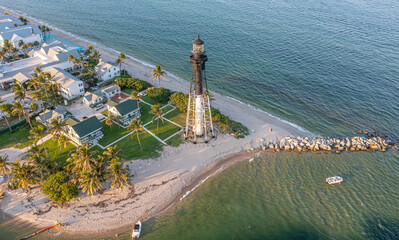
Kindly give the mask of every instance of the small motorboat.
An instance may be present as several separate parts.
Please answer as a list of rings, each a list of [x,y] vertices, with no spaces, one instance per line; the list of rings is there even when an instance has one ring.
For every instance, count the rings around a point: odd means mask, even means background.
[[[326,180],[327,183],[331,185],[332,184],[338,184],[336,183],[340,184],[343,180],[343,178],[339,176],[335,176],[331,177],[328,177]]]
[[[142,226],[141,221],[139,221],[134,225],[132,233],[132,240],[140,237],[141,229]]]

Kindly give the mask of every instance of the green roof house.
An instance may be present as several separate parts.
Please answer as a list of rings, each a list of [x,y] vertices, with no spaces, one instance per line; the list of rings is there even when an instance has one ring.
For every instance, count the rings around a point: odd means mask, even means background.
[[[67,126],[67,133],[70,139],[77,143],[78,144],[83,145],[84,143],[88,143],[93,145],[98,143],[97,142],[104,136],[103,130],[103,126],[96,116],[94,116],[87,119],[77,123],[72,124]]]
[[[111,107],[109,107],[109,112],[115,116],[119,117],[119,121],[124,125],[128,125],[131,120],[140,118],[141,114],[138,108],[138,105],[136,100],[132,100],[130,99]]]

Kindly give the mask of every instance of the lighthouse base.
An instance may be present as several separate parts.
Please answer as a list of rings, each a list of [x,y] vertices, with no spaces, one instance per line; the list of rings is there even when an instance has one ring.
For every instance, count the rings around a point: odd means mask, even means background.
[[[213,127],[209,95],[207,94],[198,95],[194,95],[194,93],[189,93],[189,99],[187,113],[185,133],[185,139],[194,143],[200,143],[198,142],[208,143],[215,136]]]

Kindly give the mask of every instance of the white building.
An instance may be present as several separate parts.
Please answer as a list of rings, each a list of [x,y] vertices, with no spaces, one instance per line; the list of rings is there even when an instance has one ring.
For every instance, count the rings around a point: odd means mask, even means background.
[[[106,62],[102,62],[101,59],[99,63],[95,68],[96,75],[100,82],[101,81],[106,81],[111,79],[117,76],[120,76],[120,70],[119,66]]]
[[[66,122],[67,126],[66,128],[66,132],[69,138],[75,142],[80,145],[84,145],[82,144],[87,143],[94,145],[97,144],[100,139],[104,136],[103,130],[103,126],[96,116],[93,116],[83,121],[79,122],[74,119],[73,118],[70,122],[69,118]]]
[[[11,16],[4,16],[0,17],[0,32],[1,32],[6,29],[15,28],[13,27],[21,26],[23,24],[20,20],[16,19]]]
[[[39,58],[42,60],[43,64],[48,64],[54,67],[58,67],[68,72],[74,72],[81,69],[76,69],[76,68],[73,63],[68,61],[69,56],[71,55],[75,58],[79,58],[81,56],[80,55],[76,49],[72,50],[68,50],[66,46],[60,42],[52,42],[52,44],[50,44],[44,43],[40,50],[34,51],[34,56]]]
[[[107,104],[109,107],[109,111],[112,115],[117,116],[119,117],[119,121],[124,125],[128,125],[130,121],[134,120],[135,119],[139,119],[141,116],[140,110],[139,110],[137,101],[135,100],[130,99],[113,106],[109,104],[113,102],[112,101],[111,99]]]
[[[88,105],[92,105],[92,106],[97,104],[104,100],[104,99],[103,95],[101,91],[97,91],[92,93],[90,92],[86,92],[84,95],[83,99],[83,103],[87,104]]]
[[[36,117],[36,120],[47,127],[48,127],[48,123],[49,125],[53,119],[58,120],[64,120],[65,118],[66,110],[62,107],[58,107],[53,110],[49,110],[47,109],[42,113]]]
[[[83,83],[84,82],[79,79],[68,73],[62,69],[58,67],[51,67],[43,70],[45,71],[43,72],[50,72],[51,75],[54,76],[54,81],[60,86],[61,92],[61,96],[62,96],[68,100],[70,100],[84,95],[85,93]]]
[[[18,48],[18,44],[20,40],[22,40],[27,44],[36,42],[36,41],[40,43],[42,42],[42,33],[38,27],[34,25],[30,24],[21,26],[16,27],[6,28],[0,30],[0,45],[1,47],[5,39],[8,39],[14,46]]]
[[[106,87],[101,89],[101,91],[104,97],[107,97],[105,98],[110,99],[114,96],[121,93],[121,88],[117,85],[110,85]]]

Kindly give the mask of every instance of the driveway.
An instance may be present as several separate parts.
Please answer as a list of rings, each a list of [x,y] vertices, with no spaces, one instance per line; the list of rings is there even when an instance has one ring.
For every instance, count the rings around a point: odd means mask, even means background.
[[[91,117],[95,115],[99,119],[105,118],[106,117],[102,114],[100,113],[106,110],[106,107],[103,108],[96,111],[89,106],[85,104],[82,103],[83,99],[80,99],[73,104],[65,107],[66,110],[72,113],[75,118],[81,121],[84,118],[82,117],[87,117],[87,118]]]

